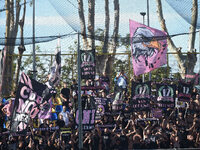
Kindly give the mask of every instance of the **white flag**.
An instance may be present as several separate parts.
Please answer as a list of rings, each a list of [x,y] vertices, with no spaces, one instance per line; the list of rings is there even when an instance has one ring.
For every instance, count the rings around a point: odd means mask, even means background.
[[[49,88],[54,87],[59,83],[61,76],[61,50],[60,41],[60,37],[58,40],[57,46],[55,52],[55,56],[53,62],[53,63],[50,69],[50,73],[48,78],[48,82],[46,83]]]

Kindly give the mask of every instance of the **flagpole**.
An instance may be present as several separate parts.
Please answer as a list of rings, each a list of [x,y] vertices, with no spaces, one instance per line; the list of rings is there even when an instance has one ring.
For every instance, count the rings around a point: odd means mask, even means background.
[[[140,13],[143,17],[143,24],[144,26],[145,22],[144,18],[146,14],[145,12],[140,12]],[[145,74],[142,74],[142,82],[145,82]]]
[[[33,42],[33,79],[36,79],[36,63],[35,59],[36,61],[35,54],[35,0],[33,0],[33,40],[32,38]]]
[[[82,128],[82,108],[81,93],[81,69],[80,64],[81,66],[80,61],[81,58],[80,53],[80,34],[78,31],[78,47],[77,49],[78,53],[77,51],[78,55],[78,108],[79,116],[78,114],[79,118],[79,123],[78,127],[79,135],[79,149],[82,149],[83,147],[83,135],[82,131],[83,133]]]
[[[147,0],[147,26],[149,26],[149,21],[150,23],[149,18],[149,0]],[[151,81],[151,70],[149,73],[149,81]]]

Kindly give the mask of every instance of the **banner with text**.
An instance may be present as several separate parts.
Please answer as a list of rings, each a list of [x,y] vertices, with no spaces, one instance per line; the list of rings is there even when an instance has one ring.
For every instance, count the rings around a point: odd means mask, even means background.
[[[107,103],[108,99],[107,98],[95,97],[96,112],[95,120],[96,119],[97,120],[101,119],[101,115],[102,117],[106,111],[108,102]]]
[[[80,59],[81,65],[81,79],[95,79],[95,70],[96,66],[95,55],[95,50],[80,50],[81,56],[81,61]]]
[[[150,106],[151,92],[151,82],[147,82],[143,83],[132,82],[132,103],[133,109],[134,111],[139,110],[148,110]]]
[[[96,110],[94,109],[85,109],[84,111],[83,109],[82,116],[82,126],[83,130],[90,130],[94,129],[95,121]],[[76,126],[78,129],[79,121],[79,110],[77,110],[76,112],[76,116],[75,123],[76,121]]]
[[[159,108],[174,108],[175,106],[176,90],[176,86],[175,84],[173,85],[160,84],[156,84],[157,94],[156,92],[157,98],[157,104]]]
[[[11,131],[15,132],[24,130],[27,128],[30,118],[36,118],[34,117],[43,118],[41,119],[49,118],[51,114],[51,93],[46,93],[47,86],[32,79],[27,76],[27,75],[23,73],[22,72],[20,81],[18,87],[15,100],[13,113],[11,119]]]
[[[188,102],[190,101],[192,90],[192,84],[189,83],[179,82],[178,87],[178,99],[179,101]]]

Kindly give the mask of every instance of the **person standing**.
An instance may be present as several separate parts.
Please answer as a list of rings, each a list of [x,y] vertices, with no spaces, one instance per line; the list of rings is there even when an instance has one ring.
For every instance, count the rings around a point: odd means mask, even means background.
[[[70,94],[72,98],[73,102],[73,104],[72,105],[74,110],[76,110],[76,109],[78,106],[78,85],[75,79],[73,79],[72,82],[72,84],[70,88]]]
[[[66,106],[63,106],[63,108],[62,112],[59,113],[63,116],[64,123],[65,121],[65,126],[67,127],[69,123],[69,115],[70,115],[68,111],[66,110]]]
[[[123,89],[126,89],[128,85],[128,78],[123,69],[122,69],[120,73],[116,76],[116,80],[117,86]]]
[[[107,72],[103,72],[103,74],[104,75],[100,76],[100,83],[104,88],[105,86],[106,94],[110,93],[109,92],[110,84],[110,80],[106,73]]]
[[[70,90],[67,86],[67,83],[64,83],[64,85],[62,89],[61,90],[60,96],[62,100],[62,104],[64,107],[65,105],[68,111],[70,109],[69,105],[70,101]]]

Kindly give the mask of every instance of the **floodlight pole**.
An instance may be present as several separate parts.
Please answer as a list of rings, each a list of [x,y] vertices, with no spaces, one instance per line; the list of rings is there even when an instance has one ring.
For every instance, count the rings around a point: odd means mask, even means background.
[[[140,13],[143,17],[143,25],[145,23],[144,16],[145,18],[146,12],[140,12]],[[145,74],[142,74],[142,82],[145,82]]]
[[[78,62],[77,60],[78,64],[78,110],[79,116],[78,114],[79,118],[79,123],[78,127],[79,135],[79,149],[82,149],[83,147],[83,138],[82,123],[82,107],[81,92],[81,66],[80,59],[81,61],[80,46],[80,34],[78,31],[78,46],[77,50],[78,56]]]
[[[36,79],[36,63],[35,50],[35,0],[33,0],[33,40],[32,38],[33,46],[33,79]]]

